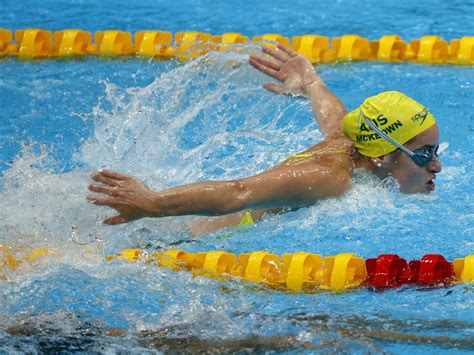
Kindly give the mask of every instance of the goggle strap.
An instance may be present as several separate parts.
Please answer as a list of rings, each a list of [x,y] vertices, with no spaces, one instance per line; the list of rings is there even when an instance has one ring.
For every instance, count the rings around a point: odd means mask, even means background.
[[[365,121],[373,131],[374,131],[384,139],[389,142],[391,143],[403,151],[411,157],[414,157],[415,155],[414,153],[399,143],[379,129],[375,124],[360,111],[360,113],[359,118],[361,114]]]

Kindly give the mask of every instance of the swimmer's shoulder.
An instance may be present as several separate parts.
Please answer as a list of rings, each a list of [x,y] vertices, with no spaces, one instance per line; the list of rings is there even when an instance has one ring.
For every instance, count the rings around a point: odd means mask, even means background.
[[[310,150],[315,149],[327,149],[331,148],[334,151],[340,151],[338,152],[346,151],[350,151],[354,143],[349,139],[341,132],[337,132],[328,136],[321,142],[317,144],[310,148]]]
[[[329,165],[334,167],[338,166],[345,167],[352,167],[352,158],[351,154],[353,147],[353,142],[348,139],[341,133],[336,133],[327,137],[321,142],[311,147],[305,151],[294,154],[284,161],[283,164],[287,165],[314,164],[325,166]]]
[[[307,185],[314,187],[307,192],[309,202],[313,203],[316,199],[340,195],[352,187],[352,174],[354,166],[349,147],[348,148],[337,146],[339,147],[322,147],[322,153],[317,149],[313,150],[311,149],[305,152],[296,154],[285,161],[276,169],[294,169],[298,171],[298,175],[307,177]]]

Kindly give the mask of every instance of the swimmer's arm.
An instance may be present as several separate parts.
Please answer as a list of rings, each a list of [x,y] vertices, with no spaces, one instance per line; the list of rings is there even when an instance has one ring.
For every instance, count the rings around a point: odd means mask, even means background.
[[[319,127],[324,136],[329,136],[339,132],[342,121],[347,112],[343,104],[339,98],[331,92],[323,81],[319,79],[306,86],[304,90],[307,96],[311,98],[312,109]]]
[[[88,200],[95,204],[112,207],[117,210],[118,214],[103,221],[107,224],[116,224],[128,222],[142,217],[158,217],[188,215],[199,215],[214,216],[227,214],[247,209],[278,208],[292,208],[306,206],[321,198],[338,195],[349,188],[350,182],[347,176],[327,169],[316,168],[309,166],[305,168],[297,167],[278,167],[252,177],[239,180],[216,182],[211,181],[189,184],[158,192],[154,192],[149,189],[140,181],[134,177],[105,170],[95,174],[91,177],[100,184],[91,184],[88,189],[99,194],[88,196]]]
[[[236,211],[248,209],[295,208],[298,208],[310,205],[323,198],[332,197],[339,195],[349,189],[351,184],[351,180],[349,174],[344,170],[340,168],[331,168],[319,167],[311,163],[295,166],[290,166],[280,165],[270,170],[254,176],[243,179],[238,181],[240,187],[239,198],[233,200],[235,205],[233,207]]]
[[[249,63],[258,70],[280,82],[280,85],[273,83],[266,83],[262,86],[272,92],[279,94],[284,94],[303,95],[309,97],[312,103],[312,109],[322,133],[326,136],[328,136],[338,132],[343,118],[347,111],[339,98],[330,91],[325,83],[315,71],[312,65],[307,58],[299,54],[286,46],[279,44],[276,49],[265,46],[262,47],[263,52],[271,57],[270,59],[255,55],[251,55],[249,59]]]

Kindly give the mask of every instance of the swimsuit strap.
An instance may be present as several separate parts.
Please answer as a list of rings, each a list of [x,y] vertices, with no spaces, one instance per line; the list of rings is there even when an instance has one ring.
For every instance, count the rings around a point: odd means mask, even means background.
[[[244,226],[253,225],[255,222],[253,218],[250,210],[247,210],[246,209],[245,214],[240,221],[236,226],[241,227],[239,226]]]
[[[309,153],[297,153],[293,155],[288,159],[299,158],[305,158],[313,156],[315,154]]]
[[[309,152],[297,153],[293,155],[286,159],[286,161],[290,161],[294,159],[303,158],[308,158],[317,155],[322,155],[326,153],[340,154],[347,153],[347,149],[341,149],[335,148],[337,149],[327,149],[321,152]]]

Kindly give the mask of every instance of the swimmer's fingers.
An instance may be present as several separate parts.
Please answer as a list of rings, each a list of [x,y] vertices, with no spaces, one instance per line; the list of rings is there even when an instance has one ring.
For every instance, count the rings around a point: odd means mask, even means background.
[[[114,187],[116,186],[120,186],[121,182],[121,180],[111,179],[104,176],[100,174],[93,174],[91,177],[94,181],[103,183],[103,184]]]
[[[108,170],[103,170],[93,173],[91,176],[92,179],[97,182],[101,182],[107,185],[112,186],[120,186],[122,181],[128,179],[130,176],[118,173]]]
[[[115,215],[104,220],[102,223],[110,225],[115,225],[125,223],[129,221],[127,218],[121,215]]]
[[[97,184],[90,184],[88,188],[91,191],[95,192],[109,195],[114,196],[118,196],[118,190],[115,188]]]
[[[96,205],[103,206],[109,206],[113,208],[117,209],[118,205],[118,203],[115,196],[110,196],[90,195],[86,197],[88,201]]]
[[[120,198],[109,196],[104,197],[102,196],[92,195],[87,197],[87,200],[96,205],[103,206],[107,206],[115,209],[120,212],[119,214],[108,218],[103,221],[104,224],[114,225],[124,223],[140,218],[136,213],[131,213],[127,207]]]
[[[283,63],[285,63],[289,58],[288,54],[285,52],[284,51],[273,48],[266,46],[262,46],[262,51],[267,54],[269,54],[269,55]]]
[[[253,67],[267,75],[274,78],[278,79],[278,73],[279,72],[274,69],[270,68],[265,65],[261,63],[262,58],[255,56],[250,56],[249,61],[249,62]]]
[[[277,45],[278,49],[279,49],[283,51],[291,57],[299,56],[298,55],[298,53],[292,49],[284,45],[280,44]]]
[[[281,94],[285,91],[283,87],[280,86],[273,83],[267,83],[263,84],[263,87],[269,91],[277,94]]]
[[[109,170],[102,170],[98,173],[101,175],[105,177],[117,180],[124,180],[130,177],[129,175],[123,174]]]
[[[255,61],[261,64],[277,71],[281,68],[281,65],[277,63],[274,61],[261,57],[255,55],[251,55],[249,59],[249,62],[251,58],[253,62],[254,61]]]

